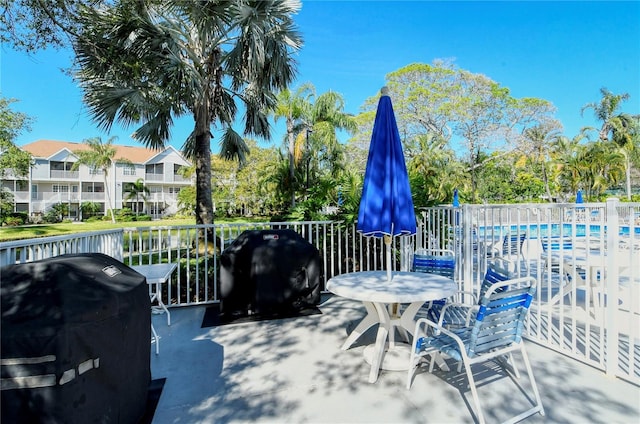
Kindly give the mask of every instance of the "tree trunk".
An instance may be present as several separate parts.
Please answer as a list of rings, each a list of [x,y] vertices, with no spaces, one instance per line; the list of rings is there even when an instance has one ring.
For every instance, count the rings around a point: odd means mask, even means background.
[[[294,159],[295,139],[293,131],[293,122],[287,122],[288,143],[289,169],[290,185],[292,193],[291,206],[292,209],[295,208],[295,198],[294,175]]]
[[[107,177],[107,172],[105,171],[102,173],[104,174],[105,194],[106,198],[106,202],[108,206],[108,210],[110,211],[111,215],[112,223],[116,224],[115,216],[111,204],[108,186]]]
[[[213,224],[213,206],[211,188],[211,166],[210,135],[208,118],[208,111],[206,107],[201,106],[195,113],[194,118],[196,123],[195,134],[195,154],[196,176],[196,224],[204,224],[209,225]]]
[[[545,186],[545,190],[548,197],[548,201],[551,203],[553,202],[551,192],[550,193],[549,181],[546,168],[546,166],[543,162],[542,172],[543,176],[543,181]]]

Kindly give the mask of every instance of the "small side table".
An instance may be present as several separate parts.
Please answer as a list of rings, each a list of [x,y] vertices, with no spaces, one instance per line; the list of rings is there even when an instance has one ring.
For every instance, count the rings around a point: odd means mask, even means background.
[[[131,268],[137,272],[145,276],[150,289],[150,298],[151,302],[157,300],[161,312],[167,313],[167,325],[170,325],[170,313],[167,307],[162,300],[161,289],[161,285],[167,282],[176,268],[178,264],[172,263],[170,264],[157,264],[132,266]],[[156,354],[159,354],[159,338],[152,323],[151,328],[154,341],[156,345]]]

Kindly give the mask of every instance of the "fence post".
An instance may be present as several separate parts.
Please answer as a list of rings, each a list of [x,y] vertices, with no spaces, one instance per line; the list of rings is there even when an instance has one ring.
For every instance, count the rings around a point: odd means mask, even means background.
[[[473,236],[473,220],[470,206],[468,204],[464,204],[459,207],[462,209],[462,225],[463,231],[462,238],[460,241],[460,249],[463,256],[463,271],[463,285],[462,290],[468,292],[474,292],[473,265],[473,245],[474,241]],[[455,220],[451,225],[456,225]]]
[[[619,335],[617,319],[618,315],[619,279],[619,271],[617,259],[619,246],[619,228],[618,211],[619,199],[615,198],[608,198],[606,202],[606,247],[608,254],[606,255],[605,262],[606,271],[604,280],[606,297],[605,311],[605,326],[607,339],[605,356],[606,366],[606,374],[612,376],[616,374],[618,370],[618,355]]]

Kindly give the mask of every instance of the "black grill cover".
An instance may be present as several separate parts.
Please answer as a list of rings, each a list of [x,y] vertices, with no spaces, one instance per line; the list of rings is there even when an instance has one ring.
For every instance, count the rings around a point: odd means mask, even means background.
[[[64,255],[36,262],[7,266],[0,269],[2,388],[2,423],[136,423],[144,415],[150,378],[150,301],[145,277],[111,257],[100,254]]]
[[[321,271],[321,262],[318,250],[295,231],[284,228],[284,230],[253,230],[244,232],[221,254],[220,287],[221,312],[225,314],[251,311],[259,313],[277,312],[314,305],[320,303],[320,290],[319,279]]]

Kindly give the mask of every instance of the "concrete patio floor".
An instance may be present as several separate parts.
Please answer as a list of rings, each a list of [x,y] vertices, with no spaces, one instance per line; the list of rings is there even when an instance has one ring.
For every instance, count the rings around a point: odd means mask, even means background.
[[[406,372],[381,371],[377,383],[368,383],[369,366],[363,359],[363,348],[375,339],[375,331],[368,332],[348,351],[339,349],[347,334],[366,312],[359,302],[327,295],[319,306],[323,315],[204,328],[200,328],[205,306],[171,309],[171,326],[167,326],[166,315],[153,315],[154,326],[160,336],[160,354],[151,353],[152,379],[167,378],[154,415],[153,424],[186,423],[459,423],[475,422],[469,406],[472,401],[464,373],[435,371],[430,375],[425,368],[416,374],[411,390],[406,390]],[[537,414],[523,421],[527,423],[640,423],[640,388],[531,342],[525,342],[547,416]],[[474,367],[474,374],[479,376],[479,392],[487,423],[499,422],[528,408],[526,397],[500,367]],[[520,384],[529,391],[525,372],[521,372]]]

